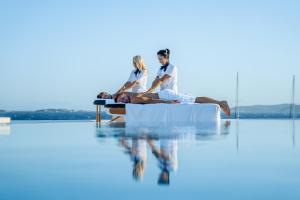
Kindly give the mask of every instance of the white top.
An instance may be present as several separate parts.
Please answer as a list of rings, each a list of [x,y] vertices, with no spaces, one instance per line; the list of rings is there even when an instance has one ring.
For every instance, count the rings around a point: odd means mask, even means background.
[[[132,88],[132,92],[139,93],[144,92],[148,89],[146,89],[148,76],[147,70],[143,70],[139,73],[136,76],[135,71],[137,70],[133,70],[130,74],[128,81],[128,82],[132,82],[136,81],[138,83]]]
[[[172,77],[169,78],[169,79],[162,84],[160,86],[160,90],[168,89],[172,90],[176,93],[178,92],[177,81],[177,67],[171,64],[169,64],[165,72],[163,69],[159,68],[157,75],[160,79],[161,78],[166,74]]]

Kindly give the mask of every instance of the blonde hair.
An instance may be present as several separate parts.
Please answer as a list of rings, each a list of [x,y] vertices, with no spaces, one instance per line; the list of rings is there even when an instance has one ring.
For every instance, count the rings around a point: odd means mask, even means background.
[[[133,57],[133,64],[137,69],[143,71],[141,70],[146,70],[146,66],[144,62],[144,59],[139,55],[137,55]]]
[[[138,161],[138,162],[134,164],[133,171],[132,176],[133,174],[133,178],[137,181],[143,180],[143,178],[145,170],[145,166],[144,161]]]

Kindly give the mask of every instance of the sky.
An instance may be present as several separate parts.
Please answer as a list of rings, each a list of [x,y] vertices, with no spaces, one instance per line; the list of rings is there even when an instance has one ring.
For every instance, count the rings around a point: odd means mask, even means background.
[[[182,1],[171,0],[149,1],[119,1],[115,0],[107,1],[71,1],[61,0],[29,1],[0,0],[0,109],[11,110],[31,110],[49,108],[59,108],[93,110],[95,96],[101,91],[115,92],[127,80],[132,69],[132,57],[136,55],[143,56],[149,71],[148,87],[150,86],[160,65],[156,54],[158,50],[167,48],[171,50],[171,63],[178,67],[178,78],[179,92],[228,100],[232,107],[235,103],[235,87],[236,73],[239,72],[240,86],[240,105],[272,104],[287,103],[291,102],[292,75],[296,75],[296,103],[300,103],[300,63],[300,1],[255,0],[247,1],[186,0]]]

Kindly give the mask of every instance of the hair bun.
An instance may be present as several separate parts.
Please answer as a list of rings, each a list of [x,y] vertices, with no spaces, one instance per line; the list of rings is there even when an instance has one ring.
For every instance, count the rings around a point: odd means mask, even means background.
[[[157,53],[157,55],[164,56],[162,57],[169,58],[170,52],[171,51],[167,48],[165,49],[159,50]]]

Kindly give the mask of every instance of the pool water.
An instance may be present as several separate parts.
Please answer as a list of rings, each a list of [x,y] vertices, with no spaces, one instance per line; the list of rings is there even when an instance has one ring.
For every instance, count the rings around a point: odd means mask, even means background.
[[[300,121],[276,120],[243,120],[237,121],[231,120],[231,122],[222,121],[220,125],[182,126],[162,127],[127,127],[123,123],[107,124],[97,127],[95,122],[16,122],[8,126],[0,126],[0,199],[141,199],[155,199],[159,198],[172,199],[300,199],[300,137],[297,132]]]

